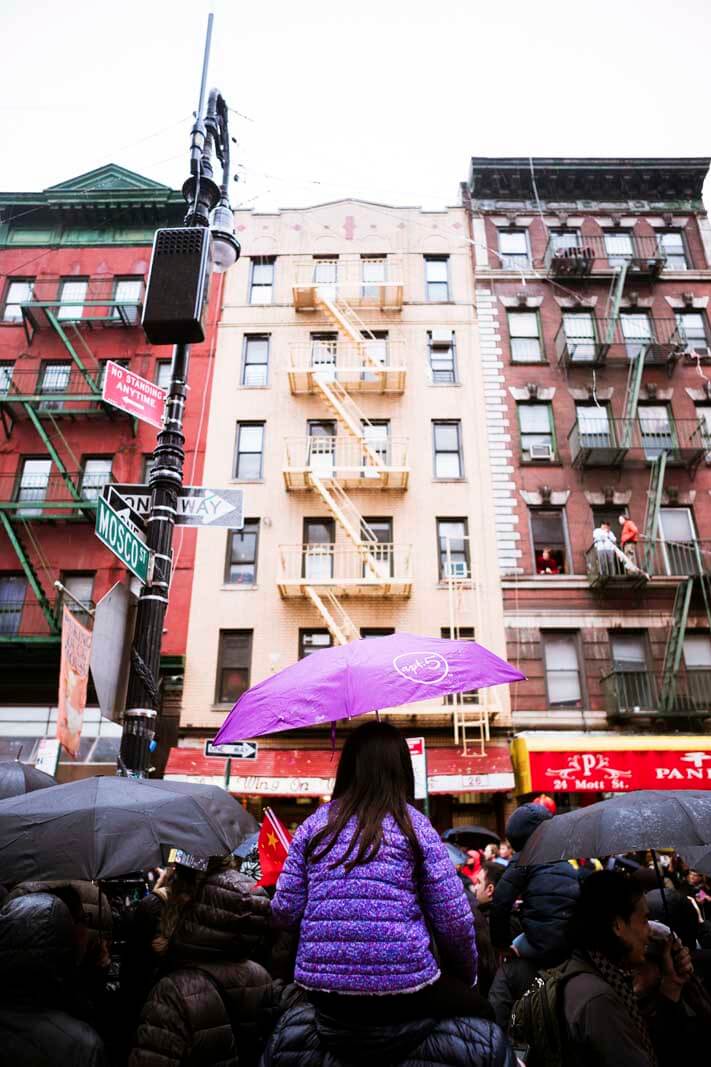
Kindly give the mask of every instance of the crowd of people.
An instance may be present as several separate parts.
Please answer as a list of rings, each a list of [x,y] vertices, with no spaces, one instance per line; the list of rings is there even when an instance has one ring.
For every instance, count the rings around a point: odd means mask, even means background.
[[[524,804],[510,816],[503,844],[471,850],[458,870],[430,821],[411,804],[413,778],[408,746],[393,725],[371,721],[350,733],[341,753],[332,800],[318,808],[296,831],[274,892],[257,886],[235,858],[182,855],[149,886],[51,882],[6,886],[0,914],[0,1065],[17,1067],[321,1067],[402,1065],[406,1067],[553,1067],[662,1067],[706,1055],[711,1035],[711,895],[707,880],[673,855],[663,857],[664,892],[646,855],[590,858],[540,865],[521,865],[520,852],[538,825],[554,816],[545,802]]]

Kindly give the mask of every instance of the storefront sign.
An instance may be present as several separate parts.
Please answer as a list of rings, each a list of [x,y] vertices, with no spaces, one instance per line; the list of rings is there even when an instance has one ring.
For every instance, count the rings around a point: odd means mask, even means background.
[[[62,635],[57,724],[57,738],[68,753],[75,758],[79,755],[79,747],[87,696],[87,688],[91,655],[92,633],[75,618],[66,604],[63,609]]]
[[[623,792],[641,789],[670,790],[711,788],[711,740],[707,749],[671,750],[642,749],[610,751],[589,750],[585,751],[529,751],[531,791],[563,792]]]
[[[413,767],[414,785],[414,795],[415,799],[422,799],[426,797],[427,793],[427,768],[425,742],[424,737],[406,738],[410,754]]]

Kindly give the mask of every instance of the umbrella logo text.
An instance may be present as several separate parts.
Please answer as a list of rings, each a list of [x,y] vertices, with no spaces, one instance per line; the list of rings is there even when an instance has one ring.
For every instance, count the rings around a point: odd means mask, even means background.
[[[412,652],[399,655],[393,661],[393,667],[401,676],[411,681],[426,685],[433,685],[442,681],[449,673],[449,665],[447,661],[439,652]]]

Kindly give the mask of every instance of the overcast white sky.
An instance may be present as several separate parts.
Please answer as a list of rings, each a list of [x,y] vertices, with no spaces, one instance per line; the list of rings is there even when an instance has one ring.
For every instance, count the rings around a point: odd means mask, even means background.
[[[434,206],[457,202],[458,181],[465,179],[470,155],[705,155],[711,152],[709,132],[711,17],[710,0],[613,0],[487,0],[362,0],[350,6],[336,0],[264,0],[253,4],[227,0],[75,0],[70,4],[37,0],[4,0],[0,3],[2,163],[0,187],[6,190],[37,190],[112,161],[178,188],[187,175],[187,149],[192,110],[196,107],[207,11],[216,11],[210,80],[245,118],[230,116],[242,181],[232,189],[234,206],[297,206],[350,195],[392,203]]]

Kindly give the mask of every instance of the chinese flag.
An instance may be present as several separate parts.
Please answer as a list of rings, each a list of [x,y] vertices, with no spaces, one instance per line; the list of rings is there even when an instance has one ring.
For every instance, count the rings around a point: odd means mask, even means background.
[[[257,885],[262,886],[271,886],[276,884],[288,852],[291,836],[287,830],[270,808],[265,808],[263,820],[258,841],[258,850],[262,876]]]

